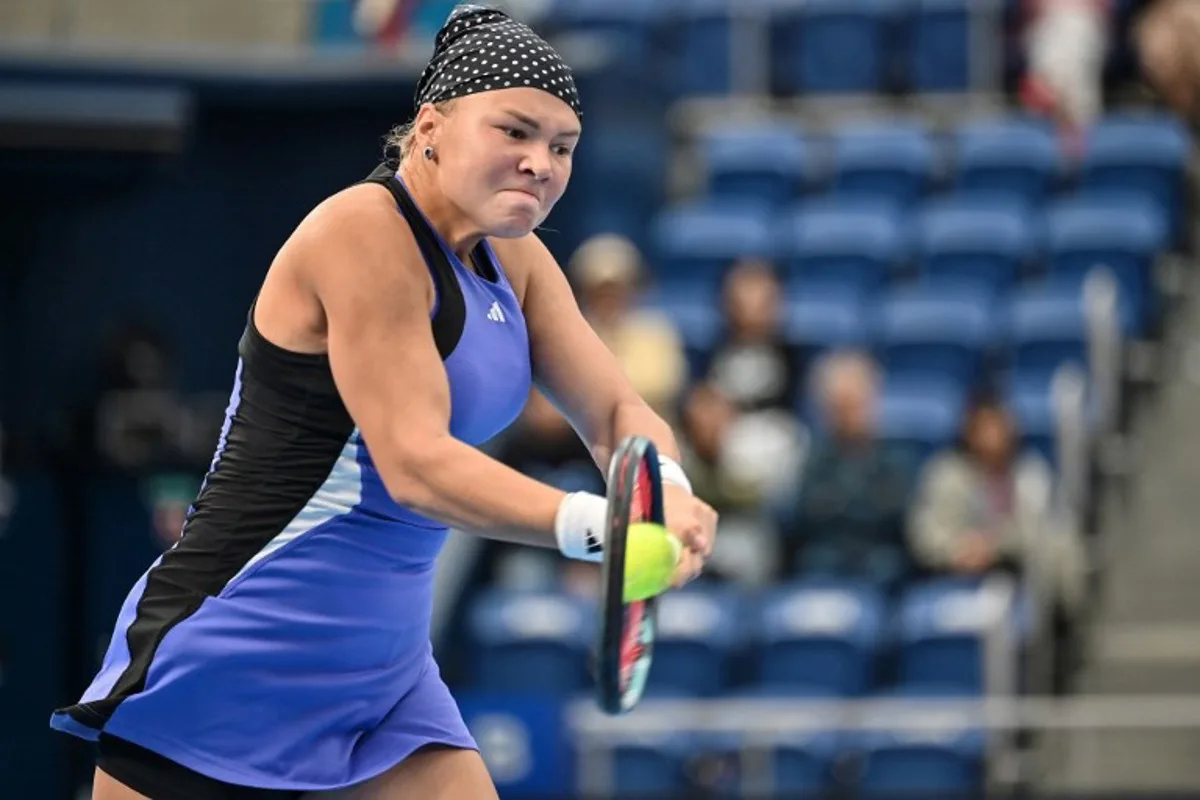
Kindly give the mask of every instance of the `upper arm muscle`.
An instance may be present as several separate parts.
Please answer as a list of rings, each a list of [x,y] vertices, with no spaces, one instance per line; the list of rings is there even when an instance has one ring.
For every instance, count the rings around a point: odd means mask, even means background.
[[[327,346],[333,376],[346,406],[372,452],[372,456],[385,482],[401,480],[408,447],[420,447],[422,442],[448,433],[450,409],[449,385],[430,327],[431,283],[420,252],[402,219],[368,187],[357,187],[333,199],[313,216],[304,251],[304,270],[316,292],[326,318]]]
[[[523,307],[529,329],[535,379],[588,442],[593,442],[607,421],[606,417],[618,403],[628,401],[640,402],[618,362],[581,314],[568,281],[552,255],[534,234],[521,239],[495,244],[506,264],[519,264]]]

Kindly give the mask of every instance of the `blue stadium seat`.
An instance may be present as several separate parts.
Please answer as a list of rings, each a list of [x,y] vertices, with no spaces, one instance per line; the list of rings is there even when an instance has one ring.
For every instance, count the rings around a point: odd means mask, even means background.
[[[802,278],[791,282],[785,287],[786,297],[784,331],[785,339],[798,350],[801,365],[809,363],[812,357],[832,348],[859,346],[867,343],[869,331],[866,321],[864,295],[856,286],[833,284],[806,284]]]
[[[645,293],[641,301],[645,307],[655,309],[669,317],[676,327],[684,344],[692,374],[697,376],[718,342],[723,327],[720,299],[717,288],[709,283],[675,282],[667,286],[655,286]]]
[[[880,287],[903,259],[906,251],[904,232],[894,206],[888,202],[833,198],[805,203],[783,217],[779,228],[778,251],[785,271],[796,276],[806,285],[848,285],[862,292],[872,292]]]
[[[960,197],[926,204],[917,220],[917,248],[921,262],[920,270],[927,279],[935,281],[977,282],[997,292],[1007,290],[1018,278],[1024,262],[1035,254],[1038,242],[1029,216],[1022,204],[998,198]]]
[[[878,416],[881,437],[888,441],[898,443],[910,448],[918,459],[923,460],[936,451],[949,445],[958,433],[965,402],[965,388],[960,384],[947,378],[894,378],[888,375],[879,401]]]
[[[819,695],[855,696],[868,692],[876,679],[876,661],[883,633],[884,600],[876,589],[860,584],[830,579],[806,579],[775,588],[764,596],[760,611],[759,681],[768,684],[790,686]]]
[[[1129,116],[1112,116],[1102,120],[1090,131],[1087,149],[1082,167],[1081,184],[1085,190],[1104,189],[1136,193],[1159,206],[1174,240],[1178,243],[1183,234],[1186,211],[1184,196],[1184,171],[1191,148],[1188,134],[1182,122],[1171,116]]]
[[[677,0],[663,5],[670,9],[675,60],[670,87],[672,96],[724,96],[734,90],[731,39],[733,21],[730,16],[730,6],[721,0]]]
[[[983,5],[991,0],[918,0],[911,23],[911,34],[908,63],[908,79],[912,89],[918,92],[960,92],[971,87],[970,32],[971,28],[970,7]]]
[[[807,147],[798,130],[784,126],[764,127],[739,127],[709,131],[700,142],[702,156],[708,176],[708,192],[712,198],[764,200],[777,207],[788,202],[799,193],[805,179],[809,156]]]
[[[781,735],[770,743],[770,748],[773,770],[773,789],[777,796],[792,797],[819,797],[833,789],[836,784],[835,769],[843,750],[843,737],[835,731],[797,732]]]
[[[790,92],[813,94],[838,93],[877,93],[885,87],[889,61],[888,34],[893,12],[900,4],[895,0],[807,0],[792,11],[782,7],[773,21],[778,28],[775,51],[779,54],[782,83]]]
[[[596,233],[614,233],[626,235],[644,252],[651,252],[650,222],[662,204],[667,162],[668,138],[662,128],[638,113],[636,107],[620,114],[608,113],[601,119],[590,119],[588,135],[580,140],[571,181],[579,211],[579,220],[554,218],[550,225],[558,229],[561,224],[564,237],[573,232],[578,243]]]
[[[685,204],[663,210],[656,218],[653,228],[656,257],[656,277],[664,283],[700,282],[715,286],[734,260],[749,256],[770,257],[774,250],[770,225],[770,209],[764,204],[708,201]]]
[[[616,49],[619,63],[646,63],[658,49],[657,30],[662,20],[663,4],[652,0],[553,0],[542,24],[548,30],[579,32],[603,35]]]
[[[658,602],[657,631],[653,660],[648,684],[658,687],[667,687],[696,696],[711,696],[721,693],[731,681],[731,662],[740,638],[738,623],[740,604],[737,596],[726,589],[697,587],[664,594]]]
[[[667,735],[647,734],[636,741],[623,741],[613,748],[613,791],[616,796],[627,797],[669,796],[689,788],[686,764],[694,746],[694,736],[684,733],[676,733]]]
[[[64,544],[63,500],[49,475],[30,474],[12,477],[11,517],[0,521],[0,785],[5,786],[5,797],[65,797],[62,778],[67,767],[63,753],[64,737],[48,729],[50,711],[77,698],[62,695],[64,670],[62,553]]]
[[[488,589],[472,601],[468,618],[468,628],[473,641],[472,688],[484,691],[532,692],[567,695],[583,689],[590,682],[587,664],[595,631],[594,624],[595,610],[592,605],[571,595],[547,592],[512,592]]]
[[[1047,222],[1047,254],[1049,270],[1053,278],[1080,281],[1094,268],[1104,266],[1111,270],[1120,285],[1122,295],[1134,311],[1133,328],[1142,332],[1159,308],[1154,283],[1153,269],[1156,257],[1167,245],[1167,224],[1155,204],[1141,196],[1115,193],[1082,195],[1056,203],[1049,210]]]
[[[1009,196],[1032,206],[1041,204],[1053,188],[1062,168],[1058,143],[1053,133],[1045,124],[1018,118],[1009,118],[968,124],[958,132],[955,163],[956,187],[960,193],[985,193]]]
[[[910,588],[901,599],[898,614],[899,658],[899,684],[910,690],[926,690],[935,694],[949,690],[962,690],[980,693],[984,688],[984,633],[991,622],[994,609],[978,578],[933,578]],[[1014,634],[1020,636],[1018,621],[1014,621]]]
[[[861,195],[878,196],[904,206],[917,201],[927,189],[934,163],[934,147],[924,128],[885,123],[883,124],[847,127],[834,132],[832,142],[833,191],[840,195]]]
[[[1015,374],[1022,376],[1026,386],[1036,383],[1048,386],[1053,373],[1063,364],[1075,363],[1084,369],[1088,368],[1087,324],[1081,285],[1066,283],[1050,283],[1024,288],[1012,297],[1008,311],[1008,338],[1011,354],[1010,364]]]
[[[856,748],[861,757],[859,778],[857,788],[863,797],[915,796],[938,797],[974,797],[983,790],[985,739],[983,731],[967,727],[954,713],[946,713],[945,725],[939,725],[938,712],[930,712],[921,720],[929,725],[920,729],[872,730],[857,736]]]
[[[1056,444],[1057,436],[1051,377],[1038,374],[1027,375],[1014,374],[1009,381],[1005,391],[1005,403],[1020,430],[1022,448],[1036,452],[1052,465],[1057,461]]]
[[[876,338],[882,362],[889,376],[895,378],[932,377],[943,376],[967,386],[977,378],[982,368],[985,352],[996,336],[994,297],[990,291],[973,286],[940,285],[935,283],[896,290],[882,298],[874,316],[877,327]]]

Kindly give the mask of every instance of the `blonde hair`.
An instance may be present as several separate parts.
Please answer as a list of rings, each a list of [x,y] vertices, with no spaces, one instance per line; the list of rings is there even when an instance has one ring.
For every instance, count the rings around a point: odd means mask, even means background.
[[[399,162],[409,155],[415,143],[415,128],[416,116],[409,122],[393,127],[385,137],[384,146],[385,155]],[[450,114],[457,99],[451,99],[431,104],[435,109],[444,115]]]

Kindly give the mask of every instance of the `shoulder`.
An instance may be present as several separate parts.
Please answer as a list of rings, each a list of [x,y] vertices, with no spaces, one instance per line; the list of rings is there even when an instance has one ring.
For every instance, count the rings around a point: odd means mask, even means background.
[[[488,242],[501,264],[520,303],[524,306],[530,286],[546,280],[566,281],[565,276],[556,259],[538,236],[534,232],[522,237],[513,239],[488,238]]]
[[[399,212],[391,195],[385,188],[376,184],[359,184],[347,188],[327,198],[319,204],[301,221],[292,237],[293,241],[305,247],[319,247],[327,244],[354,243],[367,246],[376,241],[385,242],[400,239],[415,243],[407,221]]]
[[[368,281],[373,274],[382,279],[397,273],[428,283],[427,270],[410,226],[385,188],[376,184],[359,184],[340,191],[320,203],[303,219],[285,246],[290,260],[296,262],[305,276],[315,283],[325,283],[331,280],[341,281],[349,276]]]

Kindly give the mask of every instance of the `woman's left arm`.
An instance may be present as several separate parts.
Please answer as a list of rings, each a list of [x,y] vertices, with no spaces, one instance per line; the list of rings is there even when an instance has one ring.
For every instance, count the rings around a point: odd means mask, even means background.
[[[529,330],[534,377],[539,386],[563,413],[589,448],[598,467],[606,474],[616,444],[629,435],[642,435],[653,441],[661,454],[677,461],[680,457],[678,444],[671,428],[636,392],[615,358],[582,315],[566,277],[551,254],[536,236],[530,235],[521,240],[507,242],[497,248],[513,253],[505,262],[514,264],[513,257],[519,258],[525,281],[522,305]]]
[[[672,429],[637,393],[612,354],[584,318],[564,273],[542,242],[533,234],[523,238],[500,243],[495,249],[506,254],[502,259],[506,264],[519,264],[521,286],[517,287],[530,335],[532,364],[536,383],[563,413],[589,449],[597,465],[606,478],[615,446],[627,436],[640,435],[653,441],[660,455],[679,463],[680,450]],[[691,496],[690,491],[664,480],[664,500],[667,526],[692,549],[706,557],[711,553],[718,514],[706,503]],[[688,560],[680,569],[683,583],[699,570],[699,564]]]

